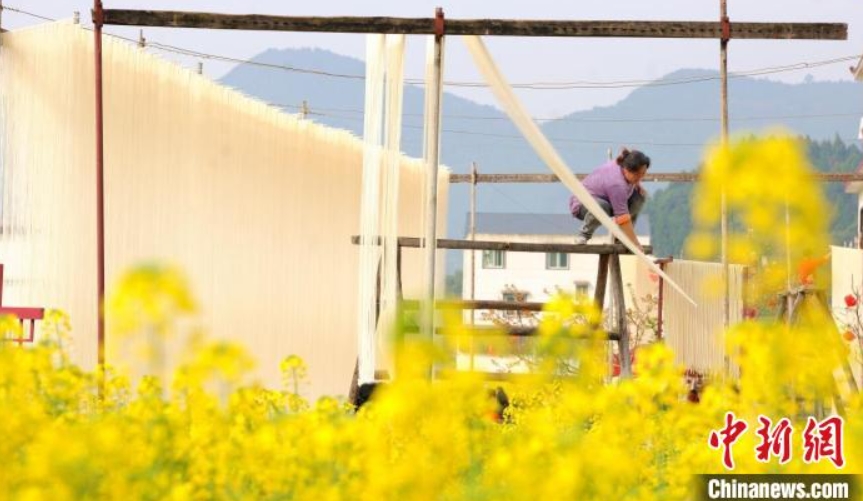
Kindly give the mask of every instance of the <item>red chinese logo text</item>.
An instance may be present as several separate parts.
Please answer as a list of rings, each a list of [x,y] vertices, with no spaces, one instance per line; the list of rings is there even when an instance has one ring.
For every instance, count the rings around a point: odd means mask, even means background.
[[[726,425],[722,430],[711,432],[709,439],[709,445],[716,450],[720,446],[724,448],[723,461],[726,468],[730,470],[734,468],[734,464],[731,447],[738,439],[748,426],[746,422],[742,420],[736,420],[733,412],[727,412],[725,418]]]
[[[830,459],[837,468],[842,468],[845,463],[843,455],[842,437],[843,421],[840,416],[832,416],[819,422],[810,416],[803,434],[804,442],[804,461],[808,463],[817,462],[823,457]]]

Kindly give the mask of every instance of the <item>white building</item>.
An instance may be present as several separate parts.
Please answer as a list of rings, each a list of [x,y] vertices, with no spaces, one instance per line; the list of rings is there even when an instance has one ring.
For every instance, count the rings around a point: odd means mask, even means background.
[[[593,294],[598,270],[598,256],[590,254],[533,253],[498,251],[465,251],[463,258],[463,299],[514,300],[514,290],[526,295],[523,299],[530,302],[546,302],[557,290]],[[574,243],[574,238],[582,223],[568,214],[480,213],[476,213],[476,240],[536,243]],[[650,234],[648,216],[643,214],[639,218],[636,225],[636,233],[642,245],[649,244]],[[610,241],[607,229],[599,228],[590,243],[606,243]],[[627,272],[634,273],[635,264],[622,262],[625,283],[633,281],[627,279]]]
[[[850,193],[856,193],[858,197],[857,210],[857,232],[854,243],[854,248],[832,247],[831,252],[831,306],[841,332],[847,328],[847,323],[853,323],[854,310],[849,310],[845,304],[845,295],[859,293],[863,287],[863,250],[863,216],[863,182],[853,181],[845,184],[845,192]],[[852,367],[859,382],[863,380],[863,343],[858,339],[851,343],[852,351]],[[857,81],[863,82],[863,56],[860,61],[851,71]],[[863,140],[863,119],[862,117],[857,131],[858,139]],[[859,173],[863,172],[863,161],[854,172]]]
[[[863,183],[857,181],[846,184],[846,193],[858,193],[858,205],[857,214],[858,218],[857,233],[855,244],[856,248],[863,248],[863,219]],[[863,82],[863,56],[855,67],[851,69],[852,73],[857,81]],[[859,140],[863,141],[863,118],[861,118],[860,123],[858,127],[857,136]],[[854,172],[859,173],[863,172],[863,161]]]
[[[546,302],[559,290],[570,293],[574,292],[593,295],[596,284],[599,258],[593,254],[536,253],[496,251],[472,251],[465,251],[463,259],[463,299]],[[566,214],[476,213],[476,240],[533,243],[574,243],[574,238],[583,223]],[[486,372],[530,372],[524,358],[519,355],[530,351],[531,340],[524,338],[513,338],[503,344],[477,340],[470,350],[463,347],[457,351],[456,366],[461,370],[476,370]],[[624,284],[632,283],[637,291],[639,281],[635,280],[638,267],[634,256],[621,256],[621,265]],[[641,215],[635,227],[641,244],[649,244],[649,223],[646,215]],[[590,243],[608,243],[610,239],[606,229],[599,228]],[[481,311],[473,316],[477,324],[488,323]],[[521,324],[534,324],[529,318]],[[471,238],[468,230],[465,238]],[[516,319],[507,317],[508,322]]]

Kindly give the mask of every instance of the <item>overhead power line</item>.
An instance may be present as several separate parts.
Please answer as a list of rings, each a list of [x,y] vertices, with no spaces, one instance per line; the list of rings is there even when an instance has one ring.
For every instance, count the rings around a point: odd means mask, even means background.
[[[698,83],[719,80],[719,75],[704,75],[683,78],[654,80],[644,79],[599,81],[581,80],[550,82],[518,82],[510,84],[514,88],[530,90],[611,89],[641,87],[658,87]],[[365,76],[361,74],[352,74],[333,72],[318,69],[302,68],[289,65],[262,62],[251,59],[246,59],[199,51],[153,41],[145,41],[145,45],[156,50],[197,58],[299,73],[336,78],[363,80]],[[816,61],[805,61],[789,64],[728,73],[728,78],[740,78],[765,75],[813,68],[859,60],[862,54],[857,54]],[[445,86],[454,87],[481,88],[489,86],[484,82],[454,81],[444,81]],[[6,10],[54,22],[56,19],[15,8],[4,6]],[[424,85],[423,79],[409,78],[404,82],[415,85]],[[110,35],[136,44],[140,41],[117,35]]]
[[[610,89],[642,87],[659,87],[716,81],[721,78],[717,75],[705,75],[701,76],[673,79],[646,80],[592,81],[576,81],[511,83],[512,88],[528,90]],[[209,53],[195,51],[157,42],[147,42],[147,46],[160,50],[205,59],[279,70],[337,78],[361,80],[365,80],[365,75],[339,73],[272,63],[267,63],[250,59],[244,59]],[[741,78],[808,69],[858,60],[862,54],[857,54],[824,60],[799,62],[787,65],[763,68],[729,73],[728,78]],[[489,85],[484,82],[454,81],[447,80],[443,84],[449,87],[472,88],[485,88]],[[404,83],[421,86],[425,84],[423,79],[406,78]]]
[[[56,21],[56,19],[44,16],[34,13],[21,10],[7,5],[3,5],[1,10],[6,10],[17,13],[33,17],[39,19],[49,21]]]
[[[645,123],[668,122],[718,122],[720,117],[629,117],[595,118],[555,117],[531,117],[537,121],[550,121],[596,123]],[[752,121],[827,118],[848,117],[859,117],[863,114],[863,110],[852,112],[821,113],[813,114],[768,115],[754,116],[734,116],[734,121]],[[488,120],[501,121],[509,121],[509,117],[503,116],[471,115],[458,114],[444,114],[446,118],[484,121]],[[338,116],[329,114],[329,112],[340,112],[364,115],[364,110],[357,108],[342,108],[316,107],[309,109],[322,116]],[[301,105],[278,103],[267,103],[273,106],[283,108],[301,110]],[[424,117],[419,113],[402,113],[406,117]],[[354,118],[352,117],[340,117],[344,118]]]
[[[129,38],[119,35],[105,33],[110,36],[157,50],[203,59],[213,60],[329,77],[365,80],[365,75],[335,73],[322,70],[302,68],[238,58],[193,50],[153,41]],[[558,90],[572,88],[607,88],[675,85],[717,80],[718,76],[707,76],[662,80],[624,80],[600,82],[585,81],[517,83],[512,87],[551,90]],[[715,121],[720,119],[711,117],[603,118],[588,119],[543,117],[534,117],[535,121],[557,120],[577,122],[607,122],[611,123],[679,121],[684,122]],[[729,73],[729,77],[753,76],[821,66],[858,59],[861,55],[853,55],[825,60],[762,68],[738,73]],[[636,144],[649,146],[688,147],[704,147],[703,143],[673,143],[650,141],[622,141],[603,139],[582,139],[550,137],[554,141],[562,143],[597,144]],[[737,117],[734,121],[784,119],[803,119],[848,116],[859,116],[857,112],[824,114],[746,117]],[[357,116],[346,116],[336,114],[340,112],[362,114],[364,110],[347,108],[321,108],[308,111],[307,115],[352,120],[362,120]],[[442,129],[445,133],[515,139],[523,139],[519,135],[481,132],[456,129]],[[5,5],[2,9],[48,21],[58,21],[53,18]],[[448,115],[446,117],[475,120],[508,120],[508,117],[492,117],[476,115]],[[488,84],[477,82],[450,82],[445,85],[464,87],[484,87]],[[299,105],[269,103],[276,107],[300,109]],[[423,126],[405,124],[404,128],[419,129]],[[423,83],[417,79],[405,79],[409,83]],[[405,114],[405,116],[422,116],[418,114]]]

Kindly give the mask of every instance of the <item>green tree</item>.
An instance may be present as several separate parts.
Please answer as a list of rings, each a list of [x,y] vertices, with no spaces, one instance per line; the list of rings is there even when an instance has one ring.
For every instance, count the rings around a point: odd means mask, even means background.
[[[656,256],[666,256],[683,257],[684,243],[691,230],[691,199],[694,186],[690,183],[674,183],[654,193],[645,208],[650,217],[651,229],[651,242]],[[837,134],[832,140],[814,141],[807,137],[803,139],[806,143],[809,158],[815,169],[821,172],[836,173],[853,172],[860,163],[863,156],[855,144],[845,144]],[[839,245],[851,240],[856,234],[856,214],[857,200],[855,194],[845,193],[844,183],[822,183],[827,199],[831,201],[833,210],[831,214],[825,214],[824,218],[829,218],[832,243]],[[730,226],[738,225],[737,221],[729,221]]]

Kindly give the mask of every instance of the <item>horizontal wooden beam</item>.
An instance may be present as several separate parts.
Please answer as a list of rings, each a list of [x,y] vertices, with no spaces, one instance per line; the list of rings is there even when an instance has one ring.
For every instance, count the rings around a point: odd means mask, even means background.
[[[468,371],[443,368],[436,371],[436,378],[443,379],[453,379],[461,377],[466,377],[495,382],[526,383],[533,383],[537,381],[544,381],[545,379],[562,380],[576,380],[575,376],[567,375],[532,373],[501,372],[479,371]]]
[[[477,174],[477,183],[559,183],[559,178],[554,174],[536,173],[538,174]],[[683,172],[669,173],[652,173],[648,172],[642,181],[663,182],[697,182],[700,174]],[[817,172],[812,174],[815,180],[825,182],[839,182],[844,183],[858,181],[863,181],[863,173],[827,173]],[[472,183],[472,174],[451,174],[449,179],[450,183]],[[580,179],[584,179],[588,174],[575,174]]]
[[[545,303],[490,300],[439,300],[435,302],[435,308],[443,310],[500,310],[541,312]],[[404,300],[400,303],[404,309],[420,309],[420,302],[417,300]]]
[[[374,33],[426,35],[434,34],[434,18],[360,17],[297,17],[249,14],[223,14],[200,12],[105,9],[103,13],[104,24],[116,25],[271,31],[354,33]],[[589,21],[482,19],[446,19],[445,34],[454,35],[517,36],[528,37],[626,37],[649,38],[722,38],[721,23],[708,21]],[[739,39],[794,39],[847,40],[847,23],[765,23],[731,22],[731,37]]]
[[[539,328],[535,326],[524,326],[510,325],[506,326],[486,325],[461,325],[456,329],[448,329],[444,327],[437,327],[434,334],[444,336],[498,337],[506,336],[517,337],[531,337],[539,335]],[[619,341],[620,335],[614,332],[605,332],[600,341]],[[403,325],[404,332],[410,334],[416,333],[419,331],[417,326],[412,324]],[[573,339],[586,340],[590,338],[584,334],[579,336],[573,336]]]
[[[44,308],[30,307],[0,307],[0,316],[9,315],[13,316],[20,320],[40,320],[44,318]]]
[[[442,249],[467,250],[496,250],[518,252],[535,252],[539,253],[556,252],[571,254],[591,254],[595,255],[612,254],[630,254],[629,250],[622,244],[578,244],[510,242],[446,239],[437,239],[437,248]],[[407,248],[419,248],[423,247],[422,239],[414,237],[398,237],[398,245]],[[360,241],[360,236],[351,236],[352,244],[358,245]],[[652,245],[643,246],[644,251],[647,255],[652,252]],[[575,223],[573,223],[573,236],[576,229]]]

